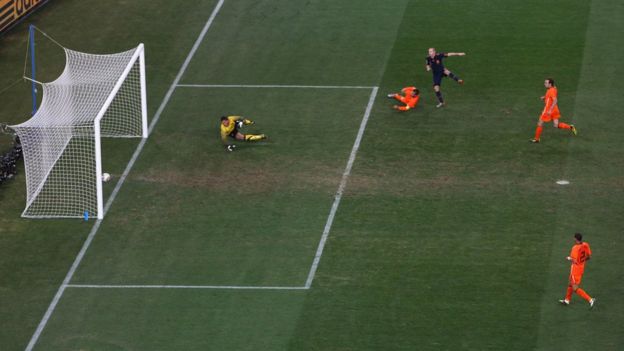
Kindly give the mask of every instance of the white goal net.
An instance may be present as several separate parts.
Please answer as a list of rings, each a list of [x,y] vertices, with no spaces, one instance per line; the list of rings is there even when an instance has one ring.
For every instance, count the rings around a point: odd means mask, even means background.
[[[142,43],[134,49],[117,54],[101,55],[82,53],[64,48],[66,63],[63,73],[53,82],[41,83],[43,95],[40,108],[32,118],[22,124],[11,126],[20,138],[23,149],[26,175],[27,193],[26,208],[21,216],[30,218],[83,217],[87,212],[90,217],[103,218],[102,163],[101,137],[147,137],[147,121],[144,48]]]

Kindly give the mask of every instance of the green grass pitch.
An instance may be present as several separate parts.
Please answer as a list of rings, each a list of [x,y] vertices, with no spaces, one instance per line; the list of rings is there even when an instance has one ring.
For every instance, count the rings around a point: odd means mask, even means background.
[[[366,88],[177,87],[99,229],[35,344],[34,350],[619,350],[624,348],[624,285],[622,281],[624,216],[623,72],[624,6],[617,0],[476,0],[454,1],[412,0],[225,0],[179,82],[185,85],[361,86]],[[0,110],[0,122],[12,124],[25,120],[30,112],[29,84],[21,83],[28,23],[35,24],[66,46],[83,52],[120,52],[142,42],[146,45],[149,115],[152,119],[219,0],[181,1],[138,1],[53,0],[0,39],[0,91]],[[17,178],[0,186],[0,350],[25,350],[95,223],[78,220],[28,220],[20,218],[26,196],[23,165]],[[558,305],[566,289],[568,268],[566,260],[575,231],[583,232],[593,251],[582,286],[599,301],[592,311],[576,294],[569,308]],[[529,144],[542,106],[543,79],[553,76],[558,84],[562,120],[576,124],[578,137],[546,125],[540,145]],[[248,130],[269,134],[268,142],[241,145],[235,153],[225,153],[218,139],[218,117],[224,114],[244,114],[257,123]],[[310,289],[304,286],[374,87],[379,89]],[[467,82],[463,87],[446,78],[441,86],[448,105],[438,110],[424,59],[431,45],[442,51],[465,51],[468,56],[447,58],[445,65]],[[138,140],[104,140],[104,167],[117,181],[137,146]],[[52,80],[64,63],[58,49],[39,37],[39,78]],[[392,110],[386,94],[414,84],[423,92],[419,107],[404,114]],[[150,288],[88,288],[84,285],[162,286]],[[105,184],[105,196],[111,197],[113,182]],[[570,180],[570,186],[555,185],[557,179]],[[3,136],[0,151],[9,144]]]

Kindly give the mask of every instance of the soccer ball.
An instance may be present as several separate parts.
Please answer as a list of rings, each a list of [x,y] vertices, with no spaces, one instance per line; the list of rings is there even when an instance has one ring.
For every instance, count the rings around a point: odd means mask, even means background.
[[[110,181],[111,177],[112,176],[108,173],[103,173],[102,176],[102,180],[103,182],[107,182]]]
[[[240,120],[236,122],[237,128],[239,128],[239,129],[243,127],[244,126],[244,122],[241,120]]]

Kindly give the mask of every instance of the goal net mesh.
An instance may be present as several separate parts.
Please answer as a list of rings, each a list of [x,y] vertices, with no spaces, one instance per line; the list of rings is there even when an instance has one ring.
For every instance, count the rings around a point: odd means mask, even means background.
[[[21,124],[12,127],[20,138],[24,154],[27,190],[26,208],[21,216],[35,218],[82,217],[87,210],[90,217],[102,218],[101,163],[100,137],[144,137],[144,95],[141,90],[143,45],[136,48],[125,52],[107,55],[95,55],[65,49],[66,63],[63,73],[54,82],[42,83],[42,100],[40,108],[32,118]]]

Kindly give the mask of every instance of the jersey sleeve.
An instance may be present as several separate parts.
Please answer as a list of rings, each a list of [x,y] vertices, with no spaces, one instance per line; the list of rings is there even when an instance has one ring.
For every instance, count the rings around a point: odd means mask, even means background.
[[[572,259],[576,259],[578,254],[576,247],[577,246],[573,246],[570,252],[569,257],[574,258]]]
[[[553,104],[554,101],[552,92],[550,90],[546,92],[545,99],[544,98],[545,107],[544,112],[547,112]]]
[[[228,134],[225,129],[223,125],[221,125],[220,130],[220,135],[221,139],[224,144],[227,144],[227,138]]]
[[[585,243],[587,254],[589,256],[593,255],[592,254],[591,248],[590,248],[589,244]]]

